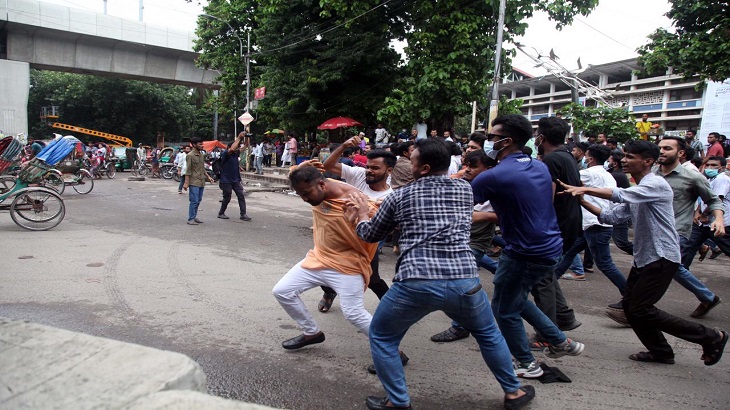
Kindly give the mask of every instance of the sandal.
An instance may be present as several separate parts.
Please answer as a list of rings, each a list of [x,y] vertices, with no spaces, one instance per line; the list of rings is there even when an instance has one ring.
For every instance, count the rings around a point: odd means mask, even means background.
[[[324,293],[323,296],[318,305],[318,308],[319,312],[326,313],[329,311],[335,298],[338,294],[334,294]]]
[[[628,357],[632,360],[642,362],[653,362],[667,364],[674,364],[675,362],[674,358],[658,358],[654,356],[651,352],[640,352],[636,354],[632,354]]]
[[[701,358],[706,366],[711,366],[719,362],[723,354],[724,349],[728,341],[728,333],[724,331],[719,331],[721,339],[708,347],[703,348],[703,354]]]

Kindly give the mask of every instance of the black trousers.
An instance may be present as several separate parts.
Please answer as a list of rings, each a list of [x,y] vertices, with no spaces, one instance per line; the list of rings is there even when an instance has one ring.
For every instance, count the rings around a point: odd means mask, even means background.
[[[531,291],[535,304],[554,324],[560,328],[564,328],[572,324],[576,321],[574,309],[570,308],[564,296],[558,280],[554,275],[549,275],[533,287]],[[575,241],[575,238],[564,239],[563,246],[563,254],[565,254]]]
[[[661,310],[654,306],[663,296],[671,283],[680,265],[663,258],[641,268],[632,267],[627,280],[627,291],[623,299],[623,306],[625,314],[634,332],[645,347],[657,358],[674,358],[674,352],[664,336],[663,332],[670,334],[678,338],[704,346],[711,344],[717,340],[717,331],[700,324],[679,318]]]
[[[379,275],[379,254],[376,252],[375,256],[371,262],[372,274],[369,281],[368,288],[372,290],[377,296],[380,300],[385,294],[389,288],[387,284]],[[338,294],[331,287],[321,286],[324,293],[329,294],[332,298]]]
[[[232,192],[235,192],[237,197],[240,211],[240,216],[246,215],[246,205],[244,193],[243,188],[240,182],[232,183],[222,183],[222,182],[218,184],[220,188],[223,192],[223,198],[219,212],[219,215],[224,214],[230,201],[232,196]]]

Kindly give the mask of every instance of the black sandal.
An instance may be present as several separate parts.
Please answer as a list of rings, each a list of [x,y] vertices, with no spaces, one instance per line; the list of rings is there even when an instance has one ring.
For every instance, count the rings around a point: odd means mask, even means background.
[[[636,354],[632,354],[628,357],[632,360],[642,362],[653,362],[667,364],[675,364],[675,360],[672,358],[660,358],[656,357],[650,352],[640,352]]]
[[[323,296],[318,305],[318,308],[319,312],[326,313],[329,311],[337,294],[334,294],[324,293]]]
[[[701,358],[706,366],[711,366],[719,362],[723,354],[724,349],[728,341],[728,333],[724,331],[720,331],[721,338],[718,342],[714,343],[708,348],[703,348],[703,354]]]

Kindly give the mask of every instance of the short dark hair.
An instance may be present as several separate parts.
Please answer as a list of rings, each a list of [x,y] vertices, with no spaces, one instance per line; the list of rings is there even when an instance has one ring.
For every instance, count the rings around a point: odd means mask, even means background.
[[[534,152],[533,149],[527,146],[523,146],[521,149],[521,152],[526,155],[528,156],[532,156],[533,152]]]
[[[678,150],[681,150],[686,152],[687,145],[686,141],[683,137],[669,136],[665,136],[661,139],[664,140],[671,140],[676,141],[678,146]]]
[[[390,152],[396,155],[398,155],[398,152],[397,152],[400,145],[400,143],[396,142],[394,142],[388,145]]]
[[[693,159],[696,153],[695,149],[690,146],[686,146],[685,151],[684,149],[686,159],[689,160]]]
[[[713,135],[717,138],[719,139],[720,134],[717,132],[710,132],[708,135],[708,137],[712,135]]]
[[[597,134],[595,132],[587,131],[583,133],[585,134],[583,135],[587,138],[585,139],[597,138]]]
[[[543,135],[548,142],[552,145],[561,145],[565,143],[565,139],[570,130],[570,126],[563,120],[556,117],[544,117],[539,119],[538,124],[538,133]]]
[[[618,145],[618,140],[615,138],[607,138],[606,142],[608,143],[606,144]]]
[[[692,129],[688,129],[685,134],[685,136],[687,132],[691,132],[695,135],[697,134],[696,130]]]
[[[202,139],[199,137],[193,137],[190,139],[190,143],[192,144],[196,144],[202,142]]]
[[[366,156],[369,159],[383,158],[384,162],[385,162],[386,166],[391,168],[394,167],[397,161],[397,157],[391,152],[387,151],[383,149],[376,149],[369,152]]]
[[[727,165],[727,161],[724,157],[720,156],[712,156],[707,158],[706,157],[705,163],[710,160],[719,161],[722,167],[724,167]]]
[[[397,149],[396,152],[397,155],[403,155],[405,151],[406,152],[408,151],[410,146],[414,145],[414,141],[409,140],[399,144]]]
[[[476,167],[479,163],[487,167],[493,167],[497,165],[497,161],[492,159],[486,155],[485,150],[474,150],[466,155],[463,163],[471,167]]]
[[[584,142],[580,142],[578,143],[574,146],[583,152],[584,153],[588,151],[589,146],[590,145]]]
[[[501,125],[508,135],[519,148],[523,147],[532,137],[533,132],[531,123],[528,119],[521,115],[515,114],[508,114],[495,118],[492,122],[492,126]]]
[[[611,156],[610,158],[615,162],[620,163],[620,162],[624,157],[625,155],[623,151],[616,149],[611,152]]]
[[[289,180],[292,187],[302,184],[311,185],[320,181],[320,180],[324,180],[324,175],[316,167],[312,166],[299,166],[289,173]]]
[[[598,164],[602,164],[607,161],[611,154],[611,149],[604,145],[597,144],[593,144],[588,147],[586,152],[590,155],[590,157],[594,158]]]
[[[342,156],[344,157],[348,157],[354,153],[359,150],[359,147],[347,147],[343,152]]]
[[[627,142],[625,146],[625,152],[638,155],[645,159],[652,159],[655,161],[658,159],[660,151],[658,145],[648,141],[636,140],[632,140]]]
[[[431,169],[431,172],[440,172],[448,170],[451,162],[449,147],[445,141],[438,139],[422,139],[416,141],[415,146],[419,151],[420,165],[429,165]]]
[[[473,133],[469,136],[469,140],[474,142],[478,144],[479,146],[483,148],[484,146],[484,142],[486,141],[487,137],[483,133],[479,132],[474,132],[476,133]]]
[[[462,150],[460,146],[454,142],[448,142],[450,151],[450,153],[452,156],[456,155],[460,155],[462,154]]]

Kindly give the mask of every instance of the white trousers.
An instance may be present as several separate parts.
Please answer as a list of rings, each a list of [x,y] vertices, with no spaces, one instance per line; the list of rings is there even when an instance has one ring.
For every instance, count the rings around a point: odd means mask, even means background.
[[[372,316],[364,307],[364,296],[365,284],[362,275],[347,275],[331,269],[313,270],[303,268],[301,260],[285,274],[273,288],[272,293],[290,317],[296,321],[303,330],[304,335],[313,335],[319,333],[320,329],[304,303],[300,297],[301,293],[318,286],[328,286],[335,290],[340,298],[340,304],[344,317],[357,328],[368,338]]]

